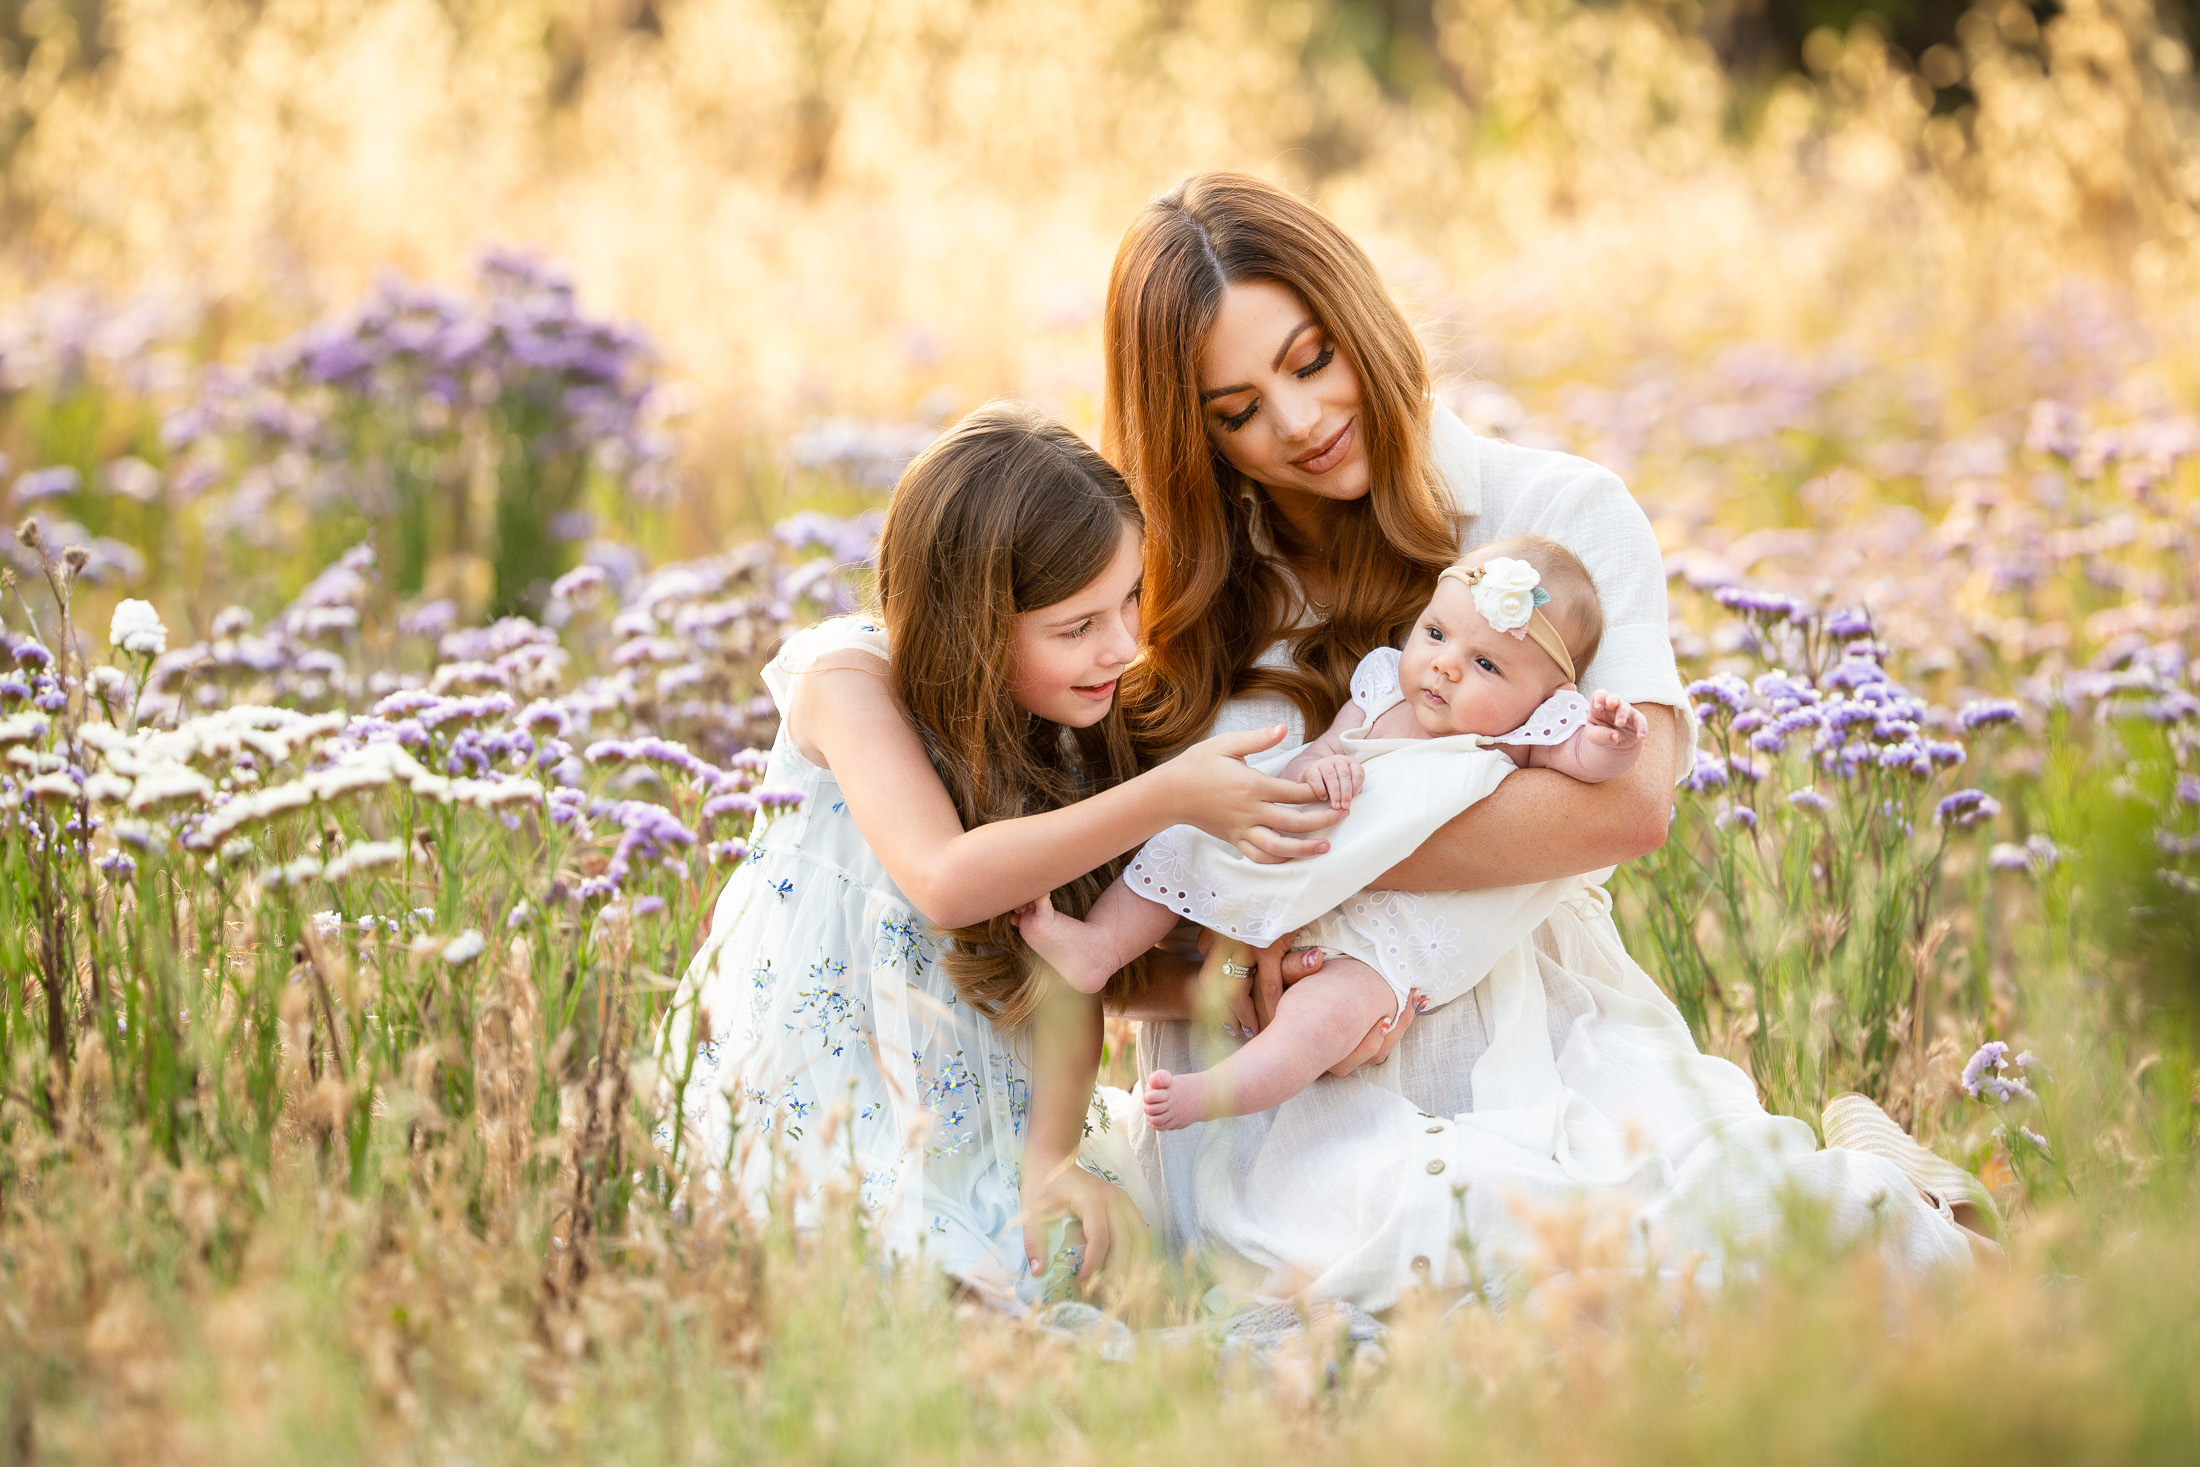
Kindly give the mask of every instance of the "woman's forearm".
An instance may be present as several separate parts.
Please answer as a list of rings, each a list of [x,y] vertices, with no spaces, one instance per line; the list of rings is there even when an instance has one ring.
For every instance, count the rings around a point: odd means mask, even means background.
[[[1633,769],[1600,784],[1586,784],[1549,769],[1524,769],[1506,777],[1492,794],[1443,826],[1412,854],[1370,884],[1375,888],[1411,891],[1477,890],[1545,881],[1615,865],[1659,848],[1665,837],[1673,802],[1672,782],[1678,715],[1650,704],[1649,730]]]

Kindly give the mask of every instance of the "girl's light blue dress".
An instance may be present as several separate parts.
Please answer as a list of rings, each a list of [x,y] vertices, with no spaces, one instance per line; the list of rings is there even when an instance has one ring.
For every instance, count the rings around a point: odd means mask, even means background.
[[[741,1200],[760,1216],[774,1188],[805,1227],[837,1191],[858,1197],[894,1257],[922,1257],[1009,1308],[1026,1273],[1019,1216],[1019,1169],[1030,1088],[1028,1040],[1002,1033],[958,996],[938,958],[940,940],[892,881],[857,829],[833,774],[802,757],[784,719],[794,678],[826,653],[856,648],[886,658],[886,637],[875,620],[832,619],[791,638],[763,675],[784,716],[758,789],[799,794],[801,803],[761,816],[749,852],[717,901],[711,934],[685,974],[663,1061],[674,1075],[695,1035],[704,1038],[682,1102],[688,1153],[717,1163]],[[692,1027],[698,1003],[708,1022],[707,1036]]]

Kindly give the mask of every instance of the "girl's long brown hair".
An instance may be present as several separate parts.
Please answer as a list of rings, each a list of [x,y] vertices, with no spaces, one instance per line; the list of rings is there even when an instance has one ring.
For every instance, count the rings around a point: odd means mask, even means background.
[[[1116,468],[1067,428],[1022,405],[999,402],[971,414],[911,464],[895,488],[877,553],[876,592],[887,633],[894,686],[966,828],[1063,807],[1138,773],[1139,755],[1118,703],[1100,723],[1074,731],[1027,713],[1010,695],[1017,615],[1066,600],[1094,582],[1119,552],[1123,529],[1141,525],[1139,508]],[[1027,1022],[1040,1001],[1021,939],[1006,915],[954,931],[942,958],[959,994],[1003,1028]],[[1122,867],[1120,859],[1053,892],[1055,906],[1081,916]]]
[[[1235,694],[1281,691],[1304,713],[1309,734],[1327,724],[1348,695],[1351,672],[1367,651],[1399,642],[1458,546],[1438,477],[1427,453],[1427,367],[1421,347],[1364,252],[1336,226],[1298,198],[1247,174],[1198,174],[1152,202],[1128,232],[1115,259],[1107,297],[1103,449],[1128,473],[1146,516],[1143,617],[1146,655],[1126,672],[1120,690],[1143,739],[1154,749],[1173,750],[1204,736],[1222,702]],[[1365,500],[1342,506],[1327,546],[1297,546],[1280,514],[1265,514],[1279,555],[1257,550],[1251,528],[1260,489],[1229,465],[1210,441],[1200,390],[1199,359],[1228,286],[1255,280],[1280,284],[1299,294],[1361,381],[1360,428],[1370,456],[1372,488]],[[1295,552],[1327,559],[1335,598],[1317,625],[1295,633],[1290,626],[1295,600],[1282,558]],[[1278,637],[1289,637],[1291,668],[1254,669],[1254,659]]]

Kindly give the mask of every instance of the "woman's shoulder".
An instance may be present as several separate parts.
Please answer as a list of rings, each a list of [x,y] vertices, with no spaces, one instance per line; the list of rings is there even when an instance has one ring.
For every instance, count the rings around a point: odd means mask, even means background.
[[[1431,456],[1454,500],[1453,510],[1465,518],[1505,512],[1526,503],[1547,503],[1553,499],[1608,500],[1615,506],[1636,507],[1619,474],[1589,459],[1558,450],[1517,444],[1474,433],[1442,402],[1431,405]]]

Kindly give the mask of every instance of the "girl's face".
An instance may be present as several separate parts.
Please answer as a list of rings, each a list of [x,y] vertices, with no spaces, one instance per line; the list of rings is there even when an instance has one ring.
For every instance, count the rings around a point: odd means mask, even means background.
[[[1295,291],[1270,281],[1251,281],[1228,286],[1200,361],[1201,398],[1210,439],[1233,467],[1265,487],[1336,501],[1354,501],[1368,494],[1372,476],[1360,417],[1361,390],[1354,366]]]
[[[1423,730],[1434,738],[1458,734],[1503,735],[1522,727],[1543,701],[1565,685],[1563,670],[1536,642],[1498,631],[1475,609],[1470,588],[1449,577],[1441,579],[1401,653],[1400,687]]]
[[[1073,596],[1051,606],[1019,614],[1013,645],[1011,695],[1029,713],[1058,724],[1079,729],[1099,722],[1111,709],[1119,675],[1138,653],[1141,535],[1135,526],[1125,524],[1115,556],[1101,575]]]

